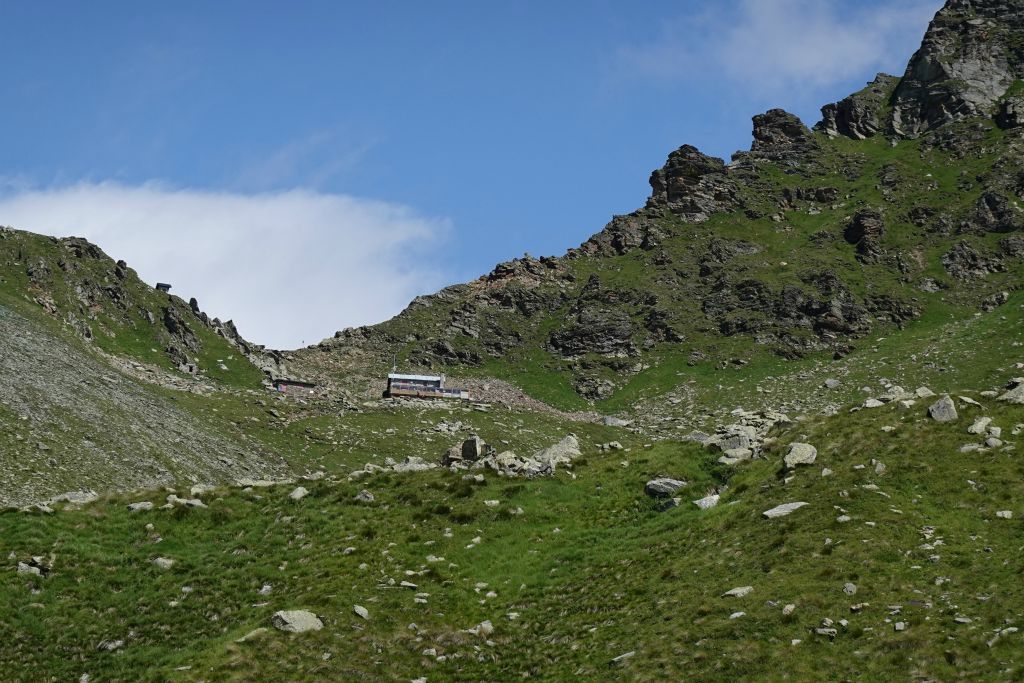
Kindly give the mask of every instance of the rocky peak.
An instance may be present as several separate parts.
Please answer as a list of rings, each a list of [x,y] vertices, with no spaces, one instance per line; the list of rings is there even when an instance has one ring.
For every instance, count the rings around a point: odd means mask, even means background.
[[[690,222],[704,222],[712,213],[733,208],[736,202],[736,188],[726,174],[727,169],[722,159],[705,155],[692,145],[685,145],[670,154],[664,167],[653,172],[649,181],[653,192],[647,203],[648,207],[666,209]]]
[[[752,159],[759,159],[793,166],[807,161],[808,157],[818,147],[812,133],[797,116],[781,109],[772,109],[765,113],[753,117],[753,142],[750,152],[739,152],[733,156],[733,166],[744,166]]]
[[[753,117],[753,134],[754,140],[751,152],[768,155],[787,151],[795,147],[813,143],[811,133],[797,116],[781,109],[773,109],[763,114]]]
[[[822,121],[815,125],[815,129],[832,137],[844,136],[856,139],[865,139],[883,131],[885,124],[881,114],[899,80],[896,76],[880,73],[864,89],[837,102],[822,107]]]
[[[914,55],[892,98],[893,110],[890,123],[893,133],[905,137],[913,137],[942,125],[965,117],[990,114],[1012,85],[1024,75],[1024,0],[949,0],[931,22],[920,48]]]

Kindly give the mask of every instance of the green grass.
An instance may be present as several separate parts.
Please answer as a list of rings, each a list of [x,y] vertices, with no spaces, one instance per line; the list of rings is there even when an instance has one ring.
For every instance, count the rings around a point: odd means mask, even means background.
[[[89,327],[93,335],[91,343],[106,353],[125,357],[175,372],[176,366],[165,350],[171,339],[161,322],[163,308],[172,305],[178,310],[196,336],[199,346],[198,351],[187,351],[196,361],[203,375],[223,386],[235,388],[251,388],[260,386],[264,374],[236,349],[206,326],[190,311],[188,303],[177,297],[160,293],[139,279],[132,269],[124,279],[116,277],[114,261],[106,256],[75,256],[57,240],[25,232],[3,230],[0,234],[0,303],[71,338],[82,339],[67,322],[72,318]],[[57,305],[57,315],[47,315],[35,298],[50,299]],[[28,269],[40,263],[45,264],[46,272],[30,278]],[[80,297],[78,291],[99,292],[94,298]],[[147,320],[143,311],[147,311],[156,319],[153,324]],[[118,299],[108,293],[107,288],[117,293]]]
[[[89,672],[95,680],[241,680],[350,679],[507,680],[527,675],[543,680],[810,679],[827,669],[838,679],[881,680],[903,670],[939,680],[1023,671],[1019,634],[988,648],[993,632],[1024,617],[1024,590],[1020,586],[1020,521],[996,519],[995,511],[1013,508],[1024,494],[1024,469],[1012,452],[958,453],[974,409],[967,408],[958,424],[941,426],[923,417],[924,404],[908,412],[889,407],[792,426],[763,460],[729,471],[695,446],[672,443],[608,454],[588,450],[574,471],[547,480],[515,481],[488,475],[484,485],[469,485],[457,474],[383,475],[365,481],[305,483],[312,495],[297,504],[287,499],[288,487],[248,492],[224,489],[209,497],[207,511],[128,513],[122,503],[138,499],[162,500],[162,493],[114,498],[81,511],[50,515],[0,514],[0,556],[56,555],[53,575],[43,579],[5,572],[0,579],[0,599],[8,618],[0,629],[0,657],[11,680],[43,677],[69,680]],[[233,641],[268,624],[274,610],[309,608],[324,618],[325,631],[295,637],[272,631],[248,644]],[[642,493],[644,481],[660,474],[688,480],[682,508],[660,513]],[[786,484],[778,472],[782,448],[797,437],[819,446],[819,461]],[[994,404],[983,410],[1007,431],[1024,418],[1022,409]],[[759,515],[772,505],[798,500],[810,505],[787,518],[769,521]],[[703,513],[686,502],[727,483],[720,507]],[[825,618],[850,620],[833,643],[809,631]],[[496,625],[491,646],[463,631],[487,619]],[[747,599],[722,598],[721,593],[742,584],[755,587]],[[96,652],[99,641],[126,639],[117,653]],[[351,500],[364,487],[378,498],[366,508]],[[157,555],[178,560],[166,573],[149,563]],[[372,619],[365,623],[352,613],[354,603],[368,607]],[[925,526],[935,527],[933,549],[923,549]],[[444,663],[420,654],[428,647],[450,657]],[[417,583],[415,591],[388,586],[391,580]],[[610,660],[632,650],[636,656],[616,666]],[[843,594],[846,581],[859,586],[855,598]],[[796,604],[794,617],[782,617],[783,604]],[[877,476],[870,460],[885,462],[886,472]],[[903,634],[892,629],[897,618],[910,626]],[[430,593],[426,605],[414,603],[415,593]],[[256,592],[267,582],[275,588],[265,598]],[[849,605],[863,602],[871,606],[854,615]],[[959,614],[973,619],[967,626],[952,623]],[[823,479],[821,466],[836,473]]]

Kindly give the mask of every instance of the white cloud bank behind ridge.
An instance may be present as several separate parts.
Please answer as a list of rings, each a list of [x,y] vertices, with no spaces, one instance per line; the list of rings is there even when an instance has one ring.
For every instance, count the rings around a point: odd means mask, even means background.
[[[435,289],[444,279],[431,256],[450,229],[448,220],[420,216],[411,209],[382,201],[302,190],[260,194],[244,194],[177,189],[153,182],[138,186],[85,182],[61,188],[23,190],[0,197],[0,224],[55,236],[82,236],[97,244],[113,258],[126,260],[149,285],[159,281],[172,283],[172,292],[186,299],[193,296],[210,316],[234,320],[245,338],[277,349],[315,343],[342,327],[379,322],[399,312],[414,296]]]

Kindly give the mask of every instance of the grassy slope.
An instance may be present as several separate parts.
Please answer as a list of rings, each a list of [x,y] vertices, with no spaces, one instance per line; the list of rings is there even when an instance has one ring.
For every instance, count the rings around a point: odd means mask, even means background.
[[[574,477],[520,483],[488,476],[485,485],[471,485],[448,473],[386,475],[361,483],[307,483],[313,494],[298,504],[287,499],[288,487],[256,492],[220,491],[208,510],[128,514],[119,498],[81,511],[41,517],[13,513],[0,516],[0,556],[56,553],[55,573],[45,580],[6,572],[0,580],[5,622],[0,656],[16,680],[48,674],[65,681],[87,671],[97,680],[293,680],[297,678],[505,680],[528,674],[545,679],[634,680],[758,678],[808,680],[824,670],[859,680],[967,677],[1024,671],[1018,634],[988,648],[993,631],[1024,619],[1024,592],[1020,587],[1020,521],[995,518],[1024,496],[1024,473],[1013,452],[959,453],[969,419],[980,411],[969,407],[958,424],[941,426],[922,417],[922,408],[901,412],[894,406],[794,426],[778,440],[807,439],[820,447],[819,466],[800,471],[789,484],[779,478],[779,452],[732,473],[695,447],[670,443],[602,456],[588,450]],[[729,479],[720,507],[703,513],[688,505],[660,514],[642,494],[643,481],[662,473],[684,478],[686,501]],[[274,610],[310,608],[325,618],[325,631],[299,637],[270,632],[246,645],[232,641],[267,623]],[[1007,431],[1024,418],[1022,409],[991,404],[983,411]],[[850,620],[833,644],[808,632],[825,618]],[[775,504],[800,500],[811,504],[786,519],[768,521],[759,514]],[[493,647],[462,631],[486,619],[494,622]],[[376,504],[359,507],[351,499],[364,486],[377,494]],[[725,591],[746,584],[755,588],[747,599],[720,598]],[[120,653],[96,652],[98,642],[126,638]],[[441,664],[420,654],[428,646],[455,658]],[[158,555],[179,560],[165,573],[148,562]],[[372,619],[365,623],[352,613],[354,603],[368,607]],[[622,665],[610,666],[610,659],[633,650],[637,655]],[[922,548],[925,526],[934,527],[933,549]],[[389,587],[388,580],[416,582],[416,591]],[[895,605],[909,630],[893,632]],[[859,585],[855,598],[842,593],[846,581]],[[872,457],[887,464],[885,474],[874,474]],[[850,614],[851,603],[871,603],[861,614]],[[417,591],[431,594],[426,605],[413,603]],[[791,619],[780,614],[788,602],[798,607]],[[267,598],[256,593],[265,582],[275,587]],[[836,472],[822,479],[820,465]],[[955,626],[958,614],[973,621]]]
[[[89,324],[94,336],[92,343],[101,350],[168,370],[174,370],[174,364],[164,351],[166,342],[160,321],[162,309],[170,303],[179,310],[198,339],[201,349],[195,356],[203,375],[224,386],[239,388],[259,387],[263,374],[224,339],[202,324],[191,312],[185,301],[159,292],[140,280],[132,269],[123,281],[113,277],[114,261],[109,258],[76,257],[57,240],[21,231],[5,231],[0,234],[0,304],[43,324],[58,333],[77,338],[63,322],[69,314]],[[88,310],[74,291],[82,282],[101,286],[116,284],[124,288],[126,306],[120,307],[110,300],[102,300],[98,309]],[[58,308],[57,317],[46,315],[34,298],[51,296]],[[27,273],[28,267],[41,261],[48,266],[49,274],[33,281]],[[158,321],[151,325],[142,314],[144,310],[150,311]],[[64,270],[57,264],[62,261],[73,265],[72,269]]]

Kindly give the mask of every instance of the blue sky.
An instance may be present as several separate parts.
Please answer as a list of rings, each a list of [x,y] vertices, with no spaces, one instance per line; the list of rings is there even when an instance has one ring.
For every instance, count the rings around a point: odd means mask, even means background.
[[[814,124],[820,106],[856,90],[880,70],[901,73],[941,0],[738,0],[623,3],[594,0],[514,3],[172,2],[7,2],[0,10],[7,68],[0,82],[0,223],[51,234],[81,234],[96,240],[113,256],[126,258],[146,280],[173,279],[181,296],[196,296],[211,314],[235,318],[243,334],[278,347],[314,342],[342,327],[387,319],[416,294],[482,274],[499,261],[523,254],[561,254],[601,228],[611,216],[641,207],[648,193],[647,178],[672,150],[686,142],[723,157],[750,144],[750,116],[778,105]]]

